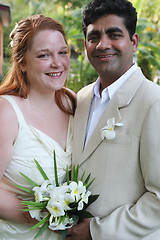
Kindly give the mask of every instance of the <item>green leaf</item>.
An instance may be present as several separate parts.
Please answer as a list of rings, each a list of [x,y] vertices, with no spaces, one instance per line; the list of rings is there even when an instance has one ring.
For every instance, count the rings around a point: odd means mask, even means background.
[[[67,185],[69,185],[69,175],[68,164],[67,167]]]
[[[40,165],[37,161],[38,160],[34,159],[35,162],[38,168],[38,169],[43,177],[45,181],[46,180],[50,180],[49,179],[44,171]]]
[[[34,238],[35,239],[44,231],[48,228],[49,224],[49,222],[47,222],[47,223],[43,225],[43,226],[40,230],[36,235]]]
[[[78,184],[78,180],[79,170],[79,165],[77,165],[77,167],[75,171],[75,180]]]
[[[64,222],[63,221],[64,216],[61,216],[59,219],[58,225],[59,223],[59,225]]]
[[[93,182],[94,182],[95,178],[86,186],[86,190],[90,187]]]
[[[56,187],[60,186],[59,185],[58,180],[57,168],[56,159],[55,149],[54,151],[54,167],[55,179]]]
[[[27,201],[21,201],[22,204],[25,205],[39,207],[44,207],[45,208],[47,204],[47,202],[41,202]]]
[[[84,185],[87,185],[91,176],[91,172],[87,177],[84,183]]]
[[[26,212],[31,210],[27,208],[25,209],[20,209],[20,211],[25,212]]]
[[[136,32],[140,34],[144,29],[145,31],[146,25],[144,24],[138,24],[136,28]]]
[[[93,203],[95,201],[96,201],[99,196],[100,195],[90,195],[88,201],[87,207]]]
[[[67,211],[65,215],[68,220],[69,224],[70,223],[70,219],[68,213],[67,215]]]
[[[79,216],[77,215],[72,215],[72,218],[75,224],[78,222],[79,218]]]
[[[75,209],[77,206],[77,202],[76,201],[69,204],[69,206],[70,208]]]
[[[87,171],[84,171],[80,180],[83,181],[84,176],[86,172]]]
[[[37,207],[31,207],[33,208],[21,209],[20,210],[20,211],[27,212],[27,211],[40,210],[45,208]],[[26,205],[26,207],[27,207],[27,206]]]
[[[34,186],[40,186],[36,183],[31,179],[21,172],[20,173],[28,182]]]
[[[29,229],[32,230],[37,228],[48,221],[50,217],[50,214],[46,214],[48,215],[45,217],[40,221],[32,227]]]
[[[19,185],[14,183],[14,185],[26,192],[32,194],[30,195],[34,195],[34,191],[28,189]]]
[[[81,219],[88,218],[93,218],[94,216],[90,213],[87,211],[82,210],[82,211],[79,212],[79,216]]]

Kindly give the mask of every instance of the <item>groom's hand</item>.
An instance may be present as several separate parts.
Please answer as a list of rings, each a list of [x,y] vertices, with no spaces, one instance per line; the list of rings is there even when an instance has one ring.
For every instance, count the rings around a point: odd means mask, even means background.
[[[90,233],[90,220],[92,219],[85,219],[80,223],[78,224],[73,226],[73,227],[69,229],[66,239],[67,240],[92,240]]]

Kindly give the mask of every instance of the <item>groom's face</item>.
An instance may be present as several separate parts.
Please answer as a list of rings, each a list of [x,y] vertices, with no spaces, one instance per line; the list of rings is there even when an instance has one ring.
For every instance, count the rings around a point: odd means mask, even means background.
[[[113,14],[103,16],[93,23],[88,25],[85,44],[87,52],[88,58],[91,63],[99,75],[103,89],[109,85],[116,80],[125,72],[130,68],[133,63],[133,54],[136,50],[138,42],[138,35],[134,34],[131,41],[129,34],[124,24],[123,18]]]

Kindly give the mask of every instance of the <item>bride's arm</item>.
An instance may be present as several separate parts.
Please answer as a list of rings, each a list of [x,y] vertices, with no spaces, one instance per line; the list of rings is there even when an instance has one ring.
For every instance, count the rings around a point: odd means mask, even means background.
[[[13,152],[13,145],[18,133],[18,123],[16,115],[11,105],[4,99],[0,98],[0,182],[2,178],[4,173],[8,166],[11,160]],[[29,212],[25,213],[19,210],[22,208],[22,207],[20,199],[19,199],[11,193],[1,188],[0,189],[0,219],[17,222],[31,222],[34,220],[29,216]]]
[[[33,220],[30,216],[28,212],[23,212],[19,210],[22,209],[21,201],[15,196],[11,193],[1,188],[0,189],[0,219],[2,219],[7,221],[11,221],[19,223],[29,223],[33,222]]]

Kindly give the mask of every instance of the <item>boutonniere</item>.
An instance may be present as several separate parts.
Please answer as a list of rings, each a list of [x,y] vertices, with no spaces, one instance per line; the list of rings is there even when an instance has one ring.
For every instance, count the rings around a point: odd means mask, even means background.
[[[115,119],[114,117],[109,119],[108,119],[107,123],[101,130],[101,137],[103,141],[106,137],[107,140],[111,140],[115,138],[116,134],[115,129],[116,126],[119,127],[123,126],[123,123],[115,123]]]

